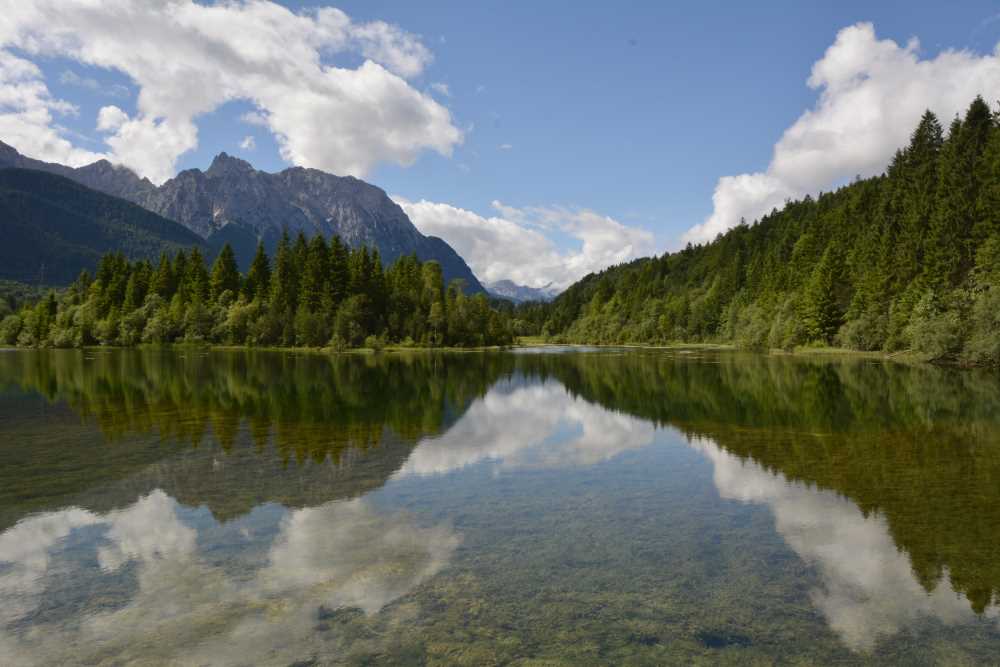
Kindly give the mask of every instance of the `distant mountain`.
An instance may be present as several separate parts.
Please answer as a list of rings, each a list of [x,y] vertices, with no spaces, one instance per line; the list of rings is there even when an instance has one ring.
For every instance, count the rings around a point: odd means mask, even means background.
[[[293,235],[302,230],[308,237],[320,233],[328,237],[336,235],[353,247],[364,245],[377,247],[385,263],[414,252],[420,260],[436,260],[441,264],[446,281],[463,279],[469,292],[485,291],[464,260],[443,240],[421,234],[398,205],[379,188],[352,177],[340,177],[317,170],[294,167],[275,173],[260,172],[246,161],[220,153],[206,171],[190,168],[158,187],[125,167],[115,166],[104,160],[77,169],[23,157],[14,148],[0,142],[0,166],[23,167],[64,175],[87,186],[130,201],[187,227],[216,248],[229,241],[243,269],[248,266],[259,238],[272,252],[285,228]]]
[[[72,282],[83,268],[94,271],[101,256],[108,252],[121,251],[130,259],[148,258],[154,260],[164,251],[173,253],[180,249],[198,246],[205,252],[207,248],[203,239],[181,225],[123,199],[97,191],[60,175],[27,169],[6,168],[0,171],[0,278],[28,283],[57,285]]]
[[[531,301],[549,302],[559,295],[559,290],[550,284],[540,288],[535,288],[517,284],[509,280],[501,280],[486,285],[487,292],[493,296],[510,300],[519,303]]]

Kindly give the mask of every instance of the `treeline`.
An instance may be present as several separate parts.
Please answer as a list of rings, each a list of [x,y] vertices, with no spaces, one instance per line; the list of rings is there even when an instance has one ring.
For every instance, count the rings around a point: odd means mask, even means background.
[[[748,348],[792,348],[803,344],[838,345],[860,350],[915,351],[930,359],[953,359],[975,364],[1000,365],[1000,118],[978,97],[963,116],[954,118],[946,134],[934,113],[925,112],[907,147],[898,151],[884,175],[854,182],[834,192],[789,203],[751,225],[743,223],[708,244],[612,268],[582,279],[534,317],[534,324],[555,340],[605,343],[695,341],[733,342]]]
[[[414,256],[402,256],[385,269],[377,250],[351,249],[335,237],[329,242],[320,234],[308,240],[300,233],[293,243],[285,233],[272,261],[260,243],[247,275],[240,274],[233,251],[227,243],[209,268],[198,248],[161,256],[157,267],[145,260],[130,262],[121,253],[103,255],[94,277],[85,271],[59,296],[52,292],[34,304],[24,306],[0,321],[0,343],[30,347],[126,346],[180,342],[240,345],[350,348],[362,346],[377,348],[389,343],[430,346],[468,346],[505,345],[513,342],[511,318],[491,307],[485,295],[466,296],[459,280],[445,287],[440,265],[435,261],[421,262]]]

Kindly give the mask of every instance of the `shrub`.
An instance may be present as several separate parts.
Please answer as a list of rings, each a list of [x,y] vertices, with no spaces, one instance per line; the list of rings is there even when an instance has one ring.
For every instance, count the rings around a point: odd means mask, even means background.
[[[962,360],[968,363],[996,366],[1000,366],[1000,289],[994,287],[978,294],[973,304],[969,339],[963,349],[961,356]]]
[[[914,306],[905,334],[907,339],[911,342],[912,348],[930,360],[936,360],[951,356],[958,352],[961,346],[961,322],[958,313],[954,310],[944,310],[933,291],[927,291]]]

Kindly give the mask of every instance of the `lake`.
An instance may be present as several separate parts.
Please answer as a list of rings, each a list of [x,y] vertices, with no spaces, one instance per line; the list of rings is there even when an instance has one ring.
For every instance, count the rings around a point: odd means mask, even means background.
[[[177,349],[0,352],[0,665],[99,664],[268,665],[383,664],[547,665],[650,664],[997,664],[1000,649],[1000,380],[995,374],[840,357],[791,357],[694,350],[552,349],[522,353],[388,353],[375,356]]]

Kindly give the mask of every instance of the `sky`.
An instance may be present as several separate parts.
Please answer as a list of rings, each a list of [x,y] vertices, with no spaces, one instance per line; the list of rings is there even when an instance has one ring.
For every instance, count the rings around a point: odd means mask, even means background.
[[[29,156],[78,166],[105,157],[159,183],[185,168],[204,168],[223,150],[270,172],[297,165],[361,177],[385,189],[421,230],[451,242],[482,280],[562,287],[608,265],[708,241],[745,218],[749,223],[786,200],[833,188],[855,177],[880,173],[928,107],[948,121],[980,93],[992,104],[1000,98],[1000,3],[842,2],[683,3],[499,2],[276,1],[110,0],[0,0],[0,138]]]

